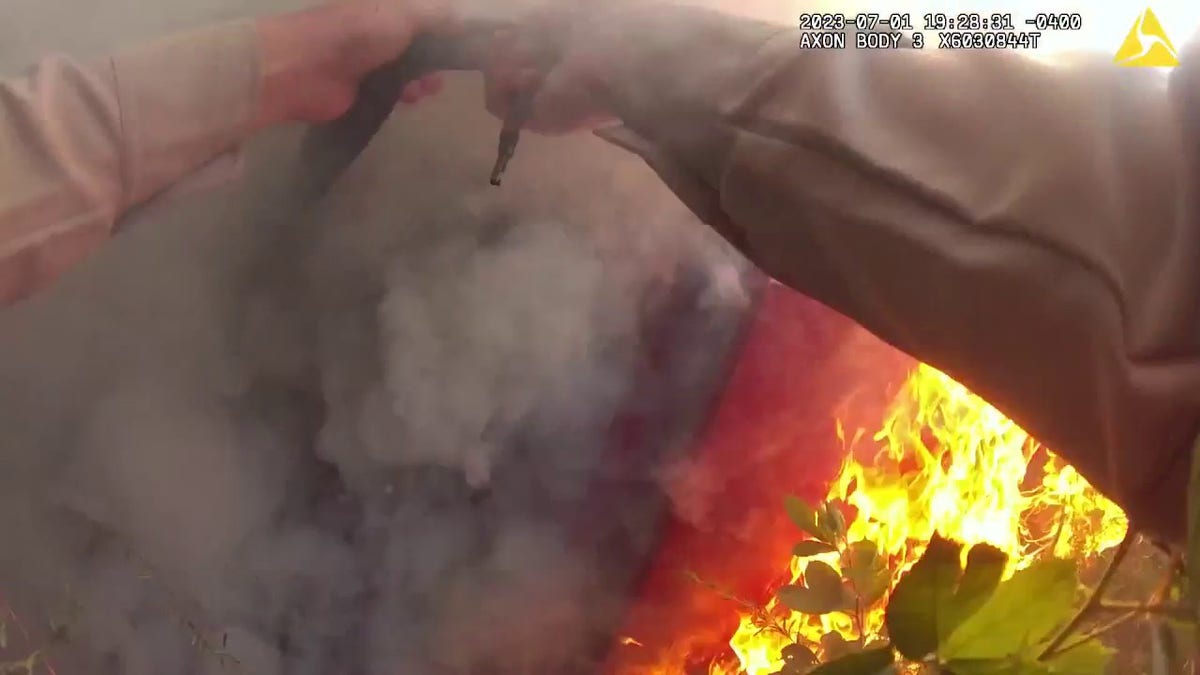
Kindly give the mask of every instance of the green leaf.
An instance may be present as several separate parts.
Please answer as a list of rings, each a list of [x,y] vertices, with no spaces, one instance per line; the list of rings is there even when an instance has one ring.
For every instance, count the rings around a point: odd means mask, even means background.
[[[843,609],[845,604],[841,576],[831,567],[822,561],[810,561],[804,570],[803,581],[804,585],[791,585],[780,588],[777,594],[781,602],[790,609],[805,614],[823,614]]]
[[[793,549],[793,556],[803,558],[836,552],[837,548],[827,543],[816,540],[808,540],[797,543]]]
[[[1114,650],[1106,646],[1096,639],[1092,639],[1060,653],[1047,661],[1050,671],[1056,675],[1094,675],[1107,672],[1109,664],[1113,658]]]
[[[841,596],[842,579],[840,574],[829,565],[821,561],[810,561],[805,568],[803,576],[804,583],[811,589],[837,596]]]
[[[960,545],[935,535],[922,556],[907,573],[903,575],[892,592],[885,615],[885,624],[894,646],[907,659],[919,661],[937,650],[939,643],[939,623],[949,619],[948,613],[957,581],[961,573]]]
[[[817,655],[808,647],[800,643],[793,643],[782,648],[780,656],[788,665],[796,665],[806,667],[816,664],[818,661]]]
[[[804,501],[793,495],[787,495],[785,498],[785,508],[789,517],[798,528],[815,536],[815,528],[817,520],[816,510]]]
[[[802,665],[798,663],[786,663],[778,670],[770,675],[807,675],[813,666],[811,665]]]
[[[848,654],[861,652],[860,645],[856,642],[847,641],[838,631],[831,631],[822,636],[820,642],[823,657],[825,661],[831,661],[839,659]]]
[[[972,547],[968,553],[966,566],[954,595],[952,615],[950,620],[939,626],[939,641],[945,641],[949,635],[960,623],[980,609],[993,594],[1000,583],[1008,561],[1007,555],[995,547],[983,543]]]
[[[836,544],[836,538],[833,533],[821,526],[817,510],[802,500],[792,495],[788,495],[785,499],[785,508],[792,522],[803,531],[813,537],[828,544]]]
[[[818,512],[818,527],[831,535],[832,539],[830,543],[834,543],[845,538],[846,534],[846,525],[844,516],[838,505],[828,501],[825,501]]]
[[[858,541],[851,544],[843,557],[844,577],[852,583],[856,594],[866,606],[872,605],[885,595],[890,586],[891,576],[885,561],[878,553],[876,545],[869,541]]]
[[[786,585],[778,589],[777,596],[780,602],[789,609],[795,612],[808,615],[817,615],[829,613],[838,610],[838,604],[837,599],[831,601],[827,598],[801,585]]]
[[[895,656],[891,646],[848,654],[836,660],[827,662],[810,671],[809,675],[877,675],[888,670],[895,660]]]
[[[802,586],[794,584],[789,586],[781,586],[779,590],[775,591],[775,595],[786,608],[801,614],[828,614],[836,609],[835,604],[829,604],[828,599]]]
[[[1020,652],[1026,647],[1042,641],[1071,614],[1078,589],[1077,570],[1074,562],[1060,559],[1047,559],[1035,563],[1027,569],[1018,572],[1009,580],[1001,584],[979,610],[960,624],[942,644],[938,654],[944,659],[949,660],[1005,658]]]
[[[848,546],[846,554],[847,559],[851,562],[865,567],[875,565],[881,560],[879,555],[877,546],[874,542],[867,540],[860,540],[852,543]]]

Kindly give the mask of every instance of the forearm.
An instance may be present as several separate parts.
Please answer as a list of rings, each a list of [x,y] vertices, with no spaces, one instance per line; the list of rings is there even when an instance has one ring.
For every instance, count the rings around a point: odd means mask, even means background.
[[[126,212],[240,142],[251,129],[258,100],[258,39],[253,22],[241,22],[188,33],[118,53],[111,57],[83,63],[59,57],[44,60],[25,77],[0,83],[0,135],[5,149],[0,164],[0,300],[11,302],[41,288],[90,252],[109,235],[116,221]]]
[[[360,4],[339,3],[317,9],[206,28],[118,52],[111,57],[85,63],[59,57],[44,60],[25,77],[0,82],[0,258],[0,304],[16,301],[48,284],[102,243],[127,211],[166,190],[214,158],[235,149],[253,132],[282,122],[332,120],[352,103],[358,75],[401,42],[367,23],[372,15]]]
[[[657,99],[635,82],[613,84],[619,114],[676,164],[669,170],[712,188],[710,205],[726,236],[774,277],[852,317],[886,340],[961,379],[1063,454],[1141,520],[1172,517],[1149,503],[1174,454],[1189,446],[1200,414],[1200,279],[1193,273],[1200,232],[1196,201],[1195,128],[1187,116],[1200,88],[1192,59],[1176,70],[1171,96],[1148,73],[1114,67],[1106,57],[1061,68],[1038,64],[1018,54],[920,51],[801,51],[793,34],[724,18],[697,29],[695,35],[718,32],[703,43],[677,37],[629,68],[663,92]],[[683,14],[673,20],[677,33],[688,33]],[[653,39],[649,34],[626,40],[631,46]]]

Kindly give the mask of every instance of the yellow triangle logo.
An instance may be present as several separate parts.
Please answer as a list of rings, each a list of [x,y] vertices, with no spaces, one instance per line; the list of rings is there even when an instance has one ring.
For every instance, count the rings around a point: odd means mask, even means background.
[[[1179,65],[1178,54],[1153,11],[1147,8],[1134,23],[1114,58],[1114,63],[1124,66],[1137,67],[1171,67]]]

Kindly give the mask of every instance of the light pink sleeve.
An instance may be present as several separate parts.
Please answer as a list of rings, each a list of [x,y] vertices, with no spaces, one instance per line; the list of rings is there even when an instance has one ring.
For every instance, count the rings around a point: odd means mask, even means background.
[[[253,21],[241,21],[180,34],[85,64],[61,57],[45,58],[24,77],[0,81],[0,305],[14,302],[47,285],[109,237],[126,210],[158,194],[214,158],[236,147],[249,132],[257,104],[259,73],[258,37]]]

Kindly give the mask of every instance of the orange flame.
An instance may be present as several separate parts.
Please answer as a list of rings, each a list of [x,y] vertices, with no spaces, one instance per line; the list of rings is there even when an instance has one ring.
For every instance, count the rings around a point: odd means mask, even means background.
[[[921,364],[914,370],[871,442],[872,457],[861,462],[856,458],[862,434],[846,439],[839,424],[839,436],[852,452],[828,492],[828,499],[848,506],[847,541],[872,541],[887,565],[892,584],[920,557],[925,543],[936,533],[969,545],[986,542],[1009,555],[1008,576],[1044,555],[1090,559],[1121,542],[1128,525],[1123,512],[1089,485],[1087,481],[993,407],[935,368]],[[839,639],[868,641],[881,634],[886,598],[854,612],[835,612],[818,616],[795,614],[773,597],[764,607],[744,612],[729,645],[735,658],[709,663],[708,675],[769,675],[783,667],[782,648],[798,641],[819,654],[827,654]],[[795,583],[803,580],[806,565],[815,559],[839,569],[839,554],[835,552],[805,559],[791,558],[784,581]],[[644,675],[683,675],[682,662],[661,663]]]

